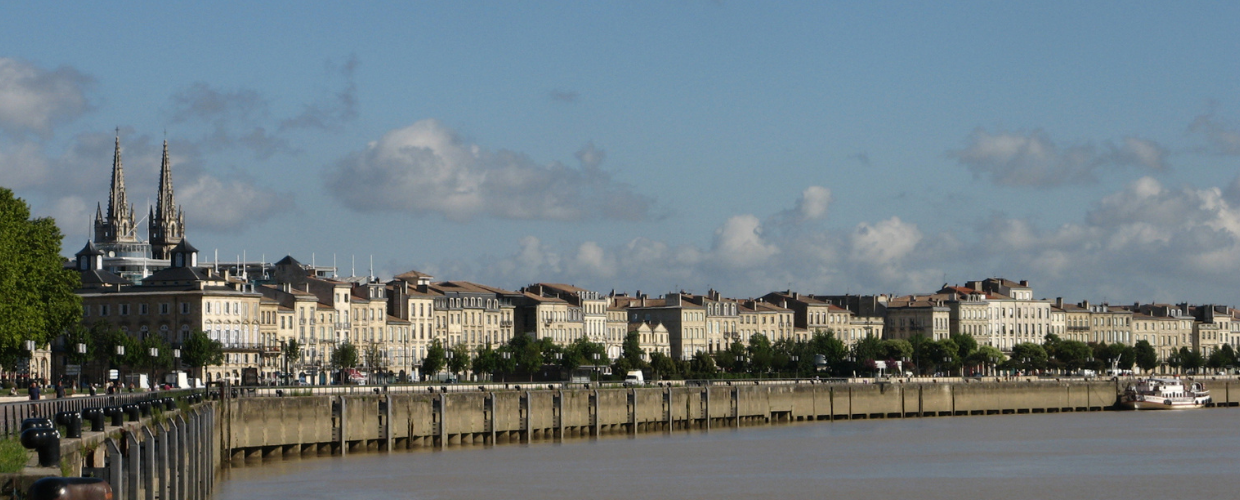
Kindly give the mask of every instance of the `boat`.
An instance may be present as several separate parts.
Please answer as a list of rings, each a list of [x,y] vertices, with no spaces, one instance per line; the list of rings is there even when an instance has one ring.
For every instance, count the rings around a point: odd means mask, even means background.
[[[1183,382],[1174,378],[1148,378],[1140,380],[1126,388],[1120,398],[1119,405],[1124,408],[1136,410],[1170,410],[1202,408],[1212,401],[1209,391],[1199,382],[1195,382],[1186,388]]]

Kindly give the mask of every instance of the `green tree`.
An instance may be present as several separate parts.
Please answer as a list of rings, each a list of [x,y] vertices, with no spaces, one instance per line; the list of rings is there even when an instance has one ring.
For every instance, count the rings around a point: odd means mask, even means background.
[[[446,351],[438,339],[432,341],[432,343],[428,348],[425,356],[422,361],[421,370],[421,374],[426,380],[443,370],[446,364]]]
[[[1000,350],[994,347],[988,345],[984,345],[977,348],[965,361],[968,365],[985,369],[986,366],[996,366],[1000,363],[1004,362],[1006,358]]]
[[[952,334],[949,339],[957,346],[956,360],[965,360],[978,349],[978,344],[976,340],[972,335],[962,334]]]
[[[352,368],[358,365],[359,361],[359,354],[356,345],[348,341],[345,341],[337,346],[332,352],[330,356],[330,364],[337,369],[343,369]]]
[[[37,346],[45,346],[52,339],[80,323],[82,310],[80,298],[73,291],[81,285],[78,273],[64,267],[61,252],[62,235],[52,218],[31,218],[29,206],[9,189],[0,187],[0,349],[1,357],[18,356],[25,357],[23,344],[25,340],[34,340]]]
[[[1144,372],[1148,372],[1154,369],[1158,366],[1159,362],[1156,350],[1147,340],[1138,340],[1134,348],[1134,356],[1136,365]]]
[[[287,366],[291,369],[300,359],[302,348],[301,344],[295,339],[289,339],[284,345],[282,349],[282,353]]]
[[[458,375],[464,371],[469,367],[471,361],[470,352],[464,343],[459,343],[450,350],[451,354],[448,358],[447,366],[451,373]]]
[[[912,357],[913,351],[913,347],[906,339],[889,339],[882,341],[881,346],[882,358],[889,360],[901,360]]]
[[[646,365],[645,356],[645,351],[641,348],[640,341],[640,334],[636,331],[632,331],[627,333],[622,346],[621,358],[627,360],[628,366],[632,369],[637,369],[642,368]]]
[[[1066,369],[1072,371],[1082,368],[1094,353],[1090,346],[1082,342],[1075,340],[1059,341],[1055,346],[1054,351],[1054,356],[1057,361],[1061,362]]]
[[[563,349],[563,353],[562,366],[567,370],[571,371],[583,365],[600,366],[609,364],[605,346],[601,344],[593,342],[584,336],[582,336],[571,343]]]
[[[92,331],[79,323],[70,327],[65,333],[64,339],[65,351],[70,364],[83,365],[88,361],[94,357],[95,346]],[[84,344],[86,348],[86,354],[79,353],[77,346],[80,344]]]
[[[489,342],[486,345],[478,348],[471,364],[470,370],[476,375],[480,376],[484,374],[494,374],[499,370],[502,358],[501,353],[492,348]]]
[[[834,332],[830,330],[825,331],[817,330],[809,341],[807,348],[810,354],[823,355],[829,367],[835,369],[843,366],[843,362],[848,354],[847,346],[840,340],[836,338]]]
[[[1195,374],[1204,366],[1205,361],[1200,353],[1195,350],[1191,350],[1186,347],[1181,347],[1179,354],[1181,366],[1188,371]]]
[[[205,333],[199,330],[195,330],[189,334],[182,346],[182,362],[196,371],[195,376],[201,377],[201,369],[208,366],[214,366],[222,364],[224,360],[221,342],[212,339]],[[112,347],[103,343],[100,347],[107,346],[107,350],[103,351],[105,354],[113,352]]]
[[[852,354],[857,363],[864,364],[879,359],[883,359],[882,344],[882,340],[873,336],[866,336],[853,345]]]
[[[691,370],[695,378],[714,378],[717,374],[718,370],[713,358],[709,354],[704,351],[697,351],[691,359]]]
[[[542,343],[535,340],[529,334],[515,334],[508,342],[507,349],[511,354],[511,359],[517,372],[522,372],[529,374],[531,382],[534,373],[538,372],[544,363],[544,359],[541,347]]]
[[[927,371],[924,367],[930,363],[923,363],[923,358],[930,359],[928,356],[924,356],[926,345],[932,341],[924,335],[918,333],[910,336],[908,340],[913,349],[913,362],[919,374],[925,375]]]
[[[1009,361],[1011,366],[1016,369],[1027,371],[1044,369],[1046,367],[1048,356],[1043,346],[1032,343],[1018,343],[1012,347],[1012,354]]]
[[[651,367],[654,372],[656,381],[662,378],[669,378],[675,376],[678,372],[675,360],[658,351],[650,353],[651,363]]]
[[[764,334],[756,333],[750,337],[748,349],[749,365],[752,372],[757,373],[764,373],[770,371],[774,361],[774,351],[768,338]]]
[[[166,370],[172,366],[172,348],[163,338],[157,335],[147,335],[147,337],[138,344],[138,361],[137,365],[152,370]],[[152,349],[156,349],[157,355],[152,357],[150,354]]]

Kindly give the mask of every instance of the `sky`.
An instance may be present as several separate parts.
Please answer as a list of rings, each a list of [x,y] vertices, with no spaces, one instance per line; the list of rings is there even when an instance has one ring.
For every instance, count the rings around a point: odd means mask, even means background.
[[[928,293],[943,285],[997,276],[1030,281],[1036,296],[1121,304],[1141,301],[1238,304],[1236,278],[1240,269],[1240,50],[1240,4],[1233,2],[722,2],[256,2],[0,3],[0,182],[62,227],[66,256],[85,245],[96,204],[107,202],[113,142],[119,129],[129,198],[141,216],[154,201],[162,140],[169,141],[176,201],[185,208],[188,239],[210,260],[277,260],[285,255],[321,265],[335,263],[343,274],[391,276],[414,268],[443,280],[469,280],[512,289],[536,282],[570,283],[603,292],[719,291],[738,299],[786,289],[819,294]]]

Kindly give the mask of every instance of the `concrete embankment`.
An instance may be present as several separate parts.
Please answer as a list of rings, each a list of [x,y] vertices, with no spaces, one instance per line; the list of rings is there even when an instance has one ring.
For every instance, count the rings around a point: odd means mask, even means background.
[[[731,427],[793,421],[1099,411],[1113,407],[1120,385],[1115,381],[1016,381],[1010,382],[926,383],[736,385],[548,390],[531,391],[509,390],[444,393],[401,393],[274,397],[247,397],[225,400],[220,408],[223,455],[234,458],[328,453],[339,454],[369,450],[536,441],[616,433],[664,432],[678,429]],[[1240,381],[1207,382],[1217,406],[1236,406],[1240,401]]]

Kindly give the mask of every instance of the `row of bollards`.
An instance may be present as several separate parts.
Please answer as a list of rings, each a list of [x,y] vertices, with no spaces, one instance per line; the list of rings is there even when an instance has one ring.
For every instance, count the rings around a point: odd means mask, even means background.
[[[31,418],[23,420],[20,435],[20,442],[26,448],[35,450],[38,456],[38,464],[42,467],[54,467],[60,464],[60,432],[53,423],[65,427],[65,438],[81,438],[83,423],[89,422],[91,432],[102,432],[106,431],[105,422],[109,419],[112,426],[123,426],[126,421],[137,422],[143,417],[150,417],[155,410],[170,411],[177,409],[177,400],[171,397],[161,397],[116,406],[84,408],[80,411],[67,411],[56,413],[54,419],[42,418]],[[101,478],[49,477],[35,482],[30,489],[27,497],[33,500],[52,499],[112,499],[112,487]],[[204,402],[204,394],[196,393],[183,396],[184,401],[192,405]]]

